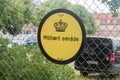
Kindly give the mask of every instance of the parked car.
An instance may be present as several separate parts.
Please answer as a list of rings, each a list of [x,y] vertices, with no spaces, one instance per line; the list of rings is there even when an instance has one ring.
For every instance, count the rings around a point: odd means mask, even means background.
[[[8,33],[6,33],[6,35],[5,33],[3,37],[10,40],[10,43],[12,41],[13,37],[14,36]]]
[[[120,39],[118,38],[113,38],[97,37],[87,37],[86,42],[86,43],[85,47],[82,53],[75,61],[75,69],[79,70],[82,75],[85,76],[86,76],[91,73],[97,73],[101,75],[120,75]]]
[[[37,36],[36,35],[32,35],[32,37],[30,34],[26,40],[25,39],[26,45],[31,46],[32,45],[36,45],[37,43]]]
[[[4,37],[2,32],[0,30],[0,38],[3,38]]]
[[[12,45],[13,44],[21,45],[28,46],[37,44],[37,35],[33,34],[20,34],[16,36],[15,36],[12,41]]]

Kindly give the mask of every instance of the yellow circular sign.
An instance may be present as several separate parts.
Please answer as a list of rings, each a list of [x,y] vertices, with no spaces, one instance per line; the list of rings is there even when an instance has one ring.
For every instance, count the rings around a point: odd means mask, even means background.
[[[58,9],[56,10],[55,10],[47,14],[43,19],[40,24],[38,32],[38,40],[40,48],[42,52],[50,61],[60,64],[66,64],[74,60],[75,60],[76,57],[78,57],[82,49],[83,49],[85,37],[85,32],[84,27],[82,23],[78,17],[73,12],[63,9]]]

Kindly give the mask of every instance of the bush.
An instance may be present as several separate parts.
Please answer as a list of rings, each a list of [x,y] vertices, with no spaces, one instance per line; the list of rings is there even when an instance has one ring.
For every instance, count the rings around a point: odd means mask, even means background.
[[[1,54],[3,55],[0,55],[2,58],[0,60],[0,80],[17,80],[15,79],[20,80],[76,80],[76,76],[73,69],[71,68],[67,65],[59,65],[52,63],[49,61],[41,54],[39,49],[38,46],[30,46],[26,47],[22,46],[13,46],[13,47],[6,50],[7,51]]]
[[[8,39],[0,38],[0,52],[3,53],[1,52],[6,52],[8,43],[9,43],[9,40]]]

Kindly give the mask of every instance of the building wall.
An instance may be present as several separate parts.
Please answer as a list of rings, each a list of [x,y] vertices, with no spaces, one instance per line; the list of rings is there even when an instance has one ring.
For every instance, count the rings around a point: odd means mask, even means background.
[[[22,29],[22,34],[37,34],[38,28],[38,27],[31,24],[25,24]]]
[[[120,14],[119,12],[117,17],[113,17],[112,14],[113,13],[95,13],[94,16],[98,27],[97,30],[96,34],[93,35],[101,36],[105,36],[108,37],[106,36],[115,37],[120,37]]]
[[[115,37],[119,37],[120,35],[120,25],[100,25],[99,24],[98,29],[95,35],[104,36],[108,36],[113,37],[111,36]]]

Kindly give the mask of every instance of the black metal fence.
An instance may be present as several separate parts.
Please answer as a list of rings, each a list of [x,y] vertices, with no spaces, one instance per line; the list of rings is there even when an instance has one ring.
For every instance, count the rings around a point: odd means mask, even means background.
[[[0,3],[0,80],[94,80],[98,79],[102,80],[107,79],[107,80],[112,79],[119,80],[120,70],[120,36],[120,20],[119,5],[120,1],[118,0],[1,0]],[[84,24],[86,32],[86,43],[83,52],[79,54],[81,55],[72,63],[67,65],[58,65],[50,62],[46,59],[44,58],[39,49],[37,43],[37,36],[38,26],[42,19],[45,15],[46,14],[51,11],[58,8],[67,9],[73,11],[81,20]]]

